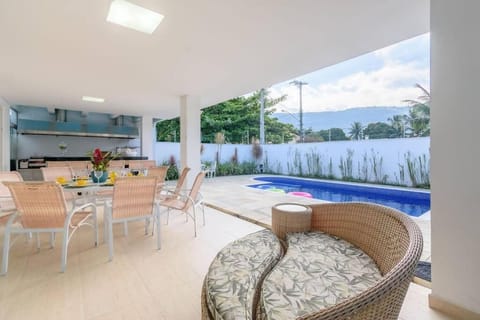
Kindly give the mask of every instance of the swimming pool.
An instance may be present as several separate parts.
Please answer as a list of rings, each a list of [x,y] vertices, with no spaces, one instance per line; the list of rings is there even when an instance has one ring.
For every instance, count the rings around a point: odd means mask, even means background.
[[[269,176],[265,177],[257,177],[253,179],[263,182],[259,184],[248,185],[250,187],[267,190],[274,187],[274,191],[281,189],[287,193],[297,191],[310,193],[314,198],[334,202],[348,202],[352,201],[371,202],[391,207],[406,213],[411,216],[418,217],[430,209],[430,193],[426,191],[414,191],[372,186],[366,186],[355,184],[331,182],[285,177],[280,177]]]

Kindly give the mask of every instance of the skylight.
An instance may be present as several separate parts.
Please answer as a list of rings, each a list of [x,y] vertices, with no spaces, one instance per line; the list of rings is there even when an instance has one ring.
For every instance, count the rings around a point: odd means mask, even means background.
[[[83,96],[82,99],[83,101],[99,103],[102,103],[106,100],[103,98],[94,97],[88,96]]]
[[[114,0],[111,4],[106,21],[113,23],[142,32],[149,34],[152,34],[163,19],[164,16],[151,10],[142,7],[123,0]]]

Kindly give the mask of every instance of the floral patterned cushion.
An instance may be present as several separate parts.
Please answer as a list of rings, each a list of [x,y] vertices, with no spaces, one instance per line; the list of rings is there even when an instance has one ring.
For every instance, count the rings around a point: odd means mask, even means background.
[[[356,295],[373,286],[380,280],[382,276],[374,261],[360,249],[345,241],[321,232],[287,234],[288,249],[285,256],[265,279],[262,288],[259,310],[259,319],[294,319],[298,317],[307,315],[336,304],[348,298]]]
[[[252,313],[255,311],[254,300],[255,295],[258,294],[259,285],[264,277],[280,259],[283,253],[280,243],[276,236],[269,230],[263,230],[248,235],[231,243],[222,249],[217,255],[211,264],[205,280],[206,290],[206,297],[208,308],[213,319],[252,319]]]

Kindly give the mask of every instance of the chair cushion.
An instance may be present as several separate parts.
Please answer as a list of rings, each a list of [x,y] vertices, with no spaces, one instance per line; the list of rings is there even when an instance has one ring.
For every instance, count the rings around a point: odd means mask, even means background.
[[[211,264],[205,280],[207,305],[213,319],[252,319],[255,297],[258,296],[259,285],[264,277],[279,260],[283,253],[280,243],[276,236],[269,230],[263,230],[248,235],[231,243],[222,249],[216,256]]]
[[[345,241],[321,232],[309,232],[305,233],[292,233],[287,235],[288,249],[284,257],[266,278],[262,286],[259,313],[259,319],[293,319],[313,313],[338,303],[362,292],[373,286],[382,278],[381,274],[374,261],[360,249]]]

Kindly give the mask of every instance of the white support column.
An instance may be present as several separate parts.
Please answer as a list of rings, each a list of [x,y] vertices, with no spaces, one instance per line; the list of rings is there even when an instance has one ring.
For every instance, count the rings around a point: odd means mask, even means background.
[[[1,134],[0,147],[0,170],[9,171],[10,169],[10,117],[9,113],[10,107],[8,103],[0,96],[0,130]]]
[[[154,142],[153,137],[154,135],[153,120],[152,116],[142,116],[141,131],[141,150],[142,156],[145,156],[149,158],[147,159],[153,160],[154,158],[154,154],[153,150]]]
[[[430,305],[434,308],[453,314],[455,319],[480,319],[479,271],[480,267],[480,169],[480,149],[476,130],[480,116],[478,88],[480,69],[480,44],[478,40],[480,2],[468,0],[449,1],[445,0],[431,1],[431,92],[432,96],[431,111],[431,179],[432,183],[431,196],[432,274],[432,292],[430,296]]]
[[[182,96],[180,99],[180,135],[181,141],[180,146],[181,168],[188,167],[191,168],[186,185],[190,186],[189,182],[193,183],[193,179],[201,170],[200,150],[201,142],[201,134],[200,117],[201,113],[200,106],[200,98],[197,96]]]

